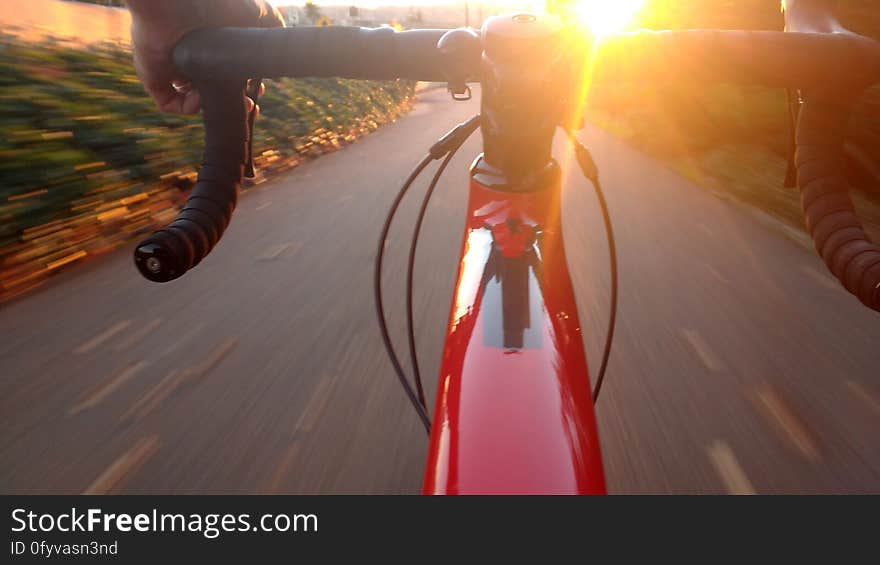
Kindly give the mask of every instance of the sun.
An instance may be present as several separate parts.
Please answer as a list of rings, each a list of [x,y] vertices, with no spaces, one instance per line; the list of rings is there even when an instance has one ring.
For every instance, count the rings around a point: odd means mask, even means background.
[[[629,23],[644,4],[644,0],[577,0],[575,7],[575,14],[597,37],[603,37],[621,30]]]

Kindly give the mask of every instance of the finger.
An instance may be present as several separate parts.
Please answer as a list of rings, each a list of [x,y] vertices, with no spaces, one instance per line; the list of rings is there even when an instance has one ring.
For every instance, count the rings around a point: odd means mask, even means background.
[[[156,105],[161,111],[175,113],[179,114],[183,112],[183,101],[186,95],[175,91],[170,85],[165,86],[145,85],[147,92],[153,99]]]
[[[185,94],[189,92],[193,89],[192,83],[188,81],[182,82],[176,81],[172,81],[172,88],[178,93]]]
[[[190,115],[198,113],[200,109],[200,97],[198,91],[192,89],[186,92],[177,92],[170,84],[163,87],[147,86],[146,90],[153,98],[157,106],[161,111],[170,113]]]
[[[182,105],[182,114],[191,115],[197,114],[201,109],[200,93],[197,90],[193,89],[187,92],[184,96],[184,99]]]
[[[134,59],[135,69],[143,84],[146,91],[153,99],[160,111],[179,114],[194,114],[198,112],[200,107],[200,99],[197,92],[188,80],[171,72],[168,66],[146,54],[136,52]]]
[[[197,114],[201,109],[200,100],[200,94],[191,81],[187,78],[176,73],[172,77],[171,84],[177,95],[178,100],[180,100],[180,110],[178,113],[189,115]]]

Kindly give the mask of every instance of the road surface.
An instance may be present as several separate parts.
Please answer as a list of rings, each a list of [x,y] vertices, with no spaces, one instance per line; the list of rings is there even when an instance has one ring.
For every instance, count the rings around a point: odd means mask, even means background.
[[[476,102],[452,103],[440,90],[426,92],[412,114],[341,151],[327,155],[245,195],[222,243],[198,268],[173,284],[153,285],[136,274],[127,249],[60,275],[43,288],[0,309],[0,490],[5,493],[413,493],[420,487],[427,440],[389,368],[374,321],[371,284],[373,253],[381,222],[398,185],[425,148],[449,127],[476,112]],[[601,168],[619,239],[622,287],[618,334],[598,415],[610,491],[679,493],[880,492],[880,318],[840,290],[811,253],[770,220],[714,196],[597,129],[584,130]],[[416,298],[419,346],[432,394],[462,229],[468,162],[480,148],[476,136],[464,147],[438,189],[420,243]],[[608,288],[605,245],[595,199],[574,171],[565,182],[565,233],[587,347],[596,368],[604,334]],[[403,221],[390,248],[387,276],[390,297],[402,297],[408,225]],[[395,333],[402,338],[403,305],[391,299]],[[417,203],[413,198],[400,217],[410,218]]]

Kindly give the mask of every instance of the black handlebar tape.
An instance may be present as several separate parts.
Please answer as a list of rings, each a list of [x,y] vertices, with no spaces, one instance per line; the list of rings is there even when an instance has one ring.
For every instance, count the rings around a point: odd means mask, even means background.
[[[202,260],[216,245],[229,222],[236,204],[244,167],[247,138],[246,111],[243,93],[244,83],[236,81],[216,82],[200,81],[195,83],[200,92],[205,132],[205,147],[204,160],[198,174],[197,181],[183,209],[169,225],[151,235],[137,246],[134,253],[135,264],[143,276],[154,282],[166,282],[179,277]]]
[[[842,77],[861,70],[839,60],[837,72],[825,84],[817,83],[817,89],[803,91],[804,104],[800,110],[796,135],[796,163],[798,182],[806,223],[820,256],[846,289],[875,311],[880,311],[880,249],[870,241],[858,218],[848,193],[848,185],[845,175],[845,145],[846,129],[853,103],[852,98],[862,90],[840,84]],[[826,38],[865,40],[842,27],[834,16],[834,0],[825,0],[824,6],[817,2],[797,2],[785,7],[786,29],[790,31],[811,31],[836,32]],[[866,79],[871,83],[878,77],[869,71],[872,64],[876,65],[877,56],[870,53],[865,46],[864,57]],[[829,90],[838,94],[830,95]]]
[[[814,241],[817,250],[828,267],[850,293],[854,294],[869,308],[880,311],[880,248],[870,241],[855,211],[848,193],[848,183],[844,175],[845,167],[844,142],[851,105],[847,102],[805,93],[805,103],[800,111],[796,138],[797,142],[796,159],[798,181],[807,227]]]
[[[595,56],[594,82],[633,82],[654,84],[691,82],[696,83],[727,83],[796,88],[826,87],[832,85],[843,91],[860,91],[880,80],[880,43],[854,34],[833,34],[722,30],[687,30],[683,31],[644,31],[614,35],[601,43]]]
[[[257,28],[225,28],[197,30],[185,36],[174,50],[174,63],[189,77],[202,80],[244,80],[251,77],[332,77],[381,80],[398,78],[428,81],[446,81],[444,70],[449,68],[436,44],[447,30],[415,30],[398,32],[390,28],[371,29],[340,26],[265,29]],[[468,62],[476,75],[479,64],[479,52]]]

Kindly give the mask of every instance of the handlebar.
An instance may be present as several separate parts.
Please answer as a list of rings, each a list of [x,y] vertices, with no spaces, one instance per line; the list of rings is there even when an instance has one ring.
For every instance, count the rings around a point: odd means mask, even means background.
[[[803,104],[800,110],[796,134],[796,156],[797,180],[807,226],[817,250],[827,266],[849,292],[855,295],[869,308],[880,311],[880,247],[870,241],[856,213],[849,195],[845,171],[844,147],[847,123],[860,90],[845,90],[836,85],[830,89],[802,89]],[[786,13],[786,30],[792,32],[826,32],[825,37],[865,45],[865,39],[845,29],[829,10],[832,3],[822,0],[811,2],[791,1]],[[877,57],[866,53],[864,61],[868,61],[871,68],[862,69],[866,78],[876,80]],[[877,42],[864,48],[877,50]],[[835,78],[849,69],[842,68]]]
[[[205,131],[205,148],[203,161],[198,173],[197,181],[184,207],[170,224],[151,235],[137,246],[134,257],[136,266],[145,277],[155,282],[165,282],[175,279],[200,262],[216,245],[226,228],[236,205],[245,163],[245,156],[249,133],[247,126],[245,102],[243,96],[244,82],[197,79],[192,80],[202,93],[211,93],[202,97],[202,108]]]
[[[438,49],[438,42],[448,30],[420,30],[397,32],[390,28],[370,29],[347,27],[302,27],[298,28],[231,28],[198,30],[185,36],[174,49],[174,62],[192,81],[201,94],[205,129],[205,153],[195,186],[184,207],[172,223],[151,235],[137,246],[134,256],[135,264],[143,276],[155,282],[167,282],[177,278],[201,261],[216,245],[228,224],[235,207],[245,164],[249,130],[246,126],[242,93],[246,79],[253,77],[327,77],[331,76],[377,80],[401,78],[430,81],[448,80],[446,69],[456,69],[448,54]]]
[[[643,31],[614,35],[600,45],[597,53],[593,81],[605,83],[626,81],[655,84],[664,82],[723,83],[789,88],[860,91],[880,80],[880,43],[854,34],[826,34],[822,33],[731,30],[685,30],[681,31]]]
[[[798,180],[808,227],[824,260],[847,289],[872,308],[880,311],[880,250],[868,241],[849,200],[843,169],[843,135],[853,94],[880,80],[880,43],[851,33],[816,33],[810,19],[788,15],[790,32],[693,30],[689,31],[648,31],[612,36],[596,48],[593,81],[662,81],[727,82],[803,89],[805,101],[797,131]],[[197,263],[215,246],[230,220],[240,186],[248,137],[242,91],[248,77],[331,77],[382,80],[397,78],[430,81],[477,81],[486,70],[479,36],[459,30],[416,30],[399,32],[389,28],[371,29],[334,26],[268,29],[228,28],[193,31],[182,39],[174,51],[174,61],[202,93],[205,128],[205,158],[195,187],[184,209],[169,226],[155,233],[135,249],[135,261],[143,276],[161,283],[178,277]],[[446,40],[458,32],[457,42]]]
[[[188,35],[180,41],[174,52],[174,63],[188,76],[206,79],[243,80],[253,77],[334,77],[371,80],[406,79],[428,81],[444,81],[446,77],[442,54],[437,48],[438,41],[448,30],[414,30],[398,32],[391,28],[372,29],[341,26],[261,29],[257,28],[232,28],[199,30]]]
[[[725,82],[776,87],[808,88],[835,85],[840,89],[861,90],[880,80],[880,43],[856,34],[727,30],[642,31],[616,34],[601,42],[595,54],[596,64],[592,80],[599,82],[650,82],[685,81],[707,83]],[[436,46],[443,36],[457,30],[435,29],[396,31],[391,28],[370,29],[340,26],[265,29],[261,28],[227,28],[199,30],[189,34],[180,41],[174,52],[174,61],[183,73],[195,80],[245,80],[252,77],[332,77],[374,80],[404,79],[437,82],[450,80],[452,74],[463,74],[476,81],[480,75],[481,49],[463,49],[457,53],[444,52]]]

